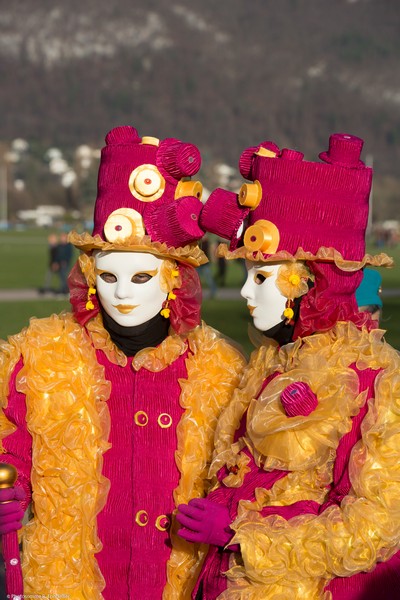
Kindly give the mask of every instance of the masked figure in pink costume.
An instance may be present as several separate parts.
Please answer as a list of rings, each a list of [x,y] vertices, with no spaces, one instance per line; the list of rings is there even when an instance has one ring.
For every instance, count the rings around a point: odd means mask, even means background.
[[[199,226],[201,183],[189,179],[200,167],[200,154],[195,146],[172,139],[141,138],[133,127],[118,127],[109,133],[101,156],[93,235],[72,233],[69,239],[82,253],[69,278],[72,313],[32,320],[28,328],[1,345],[2,461],[16,465],[19,474],[15,495],[0,499],[12,500],[6,514],[0,513],[0,532],[18,529],[21,518],[21,486],[26,494],[23,510],[32,498],[33,518],[22,528],[24,594],[51,594],[72,599],[189,599],[205,548],[191,545],[177,536],[174,516],[175,504],[206,494],[205,479],[211,458],[216,420],[230,399],[244,364],[240,353],[200,320],[200,284],[195,268],[206,260],[197,243],[203,233]]]
[[[280,148],[268,141],[243,152],[239,165],[242,175],[253,182],[244,184],[238,195],[217,188],[205,206],[200,222],[203,228],[231,240],[230,248],[220,245],[220,256],[246,259],[248,278],[242,290],[258,332],[259,348],[253,353],[240,385],[217,426],[215,454],[211,469],[216,484],[207,499],[196,499],[179,507],[180,535],[187,540],[212,543],[193,597],[205,599],[303,599],[366,600],[395,598],[400,582],[400,403],[399,354],[386,343],[369,314],[358,312],[355,296],[364,265],[391,266],[391,259],[384,254],[375,257],[365,254],[364,240],[372,173],[360,159],[363,141],[353,135],[335,134],[330,137],[329,150],[320,154],[323,163],[306,162],[300,152]]]

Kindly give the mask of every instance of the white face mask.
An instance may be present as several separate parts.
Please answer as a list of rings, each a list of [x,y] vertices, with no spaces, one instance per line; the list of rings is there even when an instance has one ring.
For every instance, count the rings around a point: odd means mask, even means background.
[[[121,326],[131,327],[145,323],[161,311],[163,303],[166,299],[167,294],[160,289],[160,271],[163,260],[149,253],[109,251],[95,253],[96,283],[98,297],[106,313]]]
[[[254,263],[246,260],[246,266],[248,273],[247,280],[241,290],[241,295],[247,300],[247,304],[255,326],[259,331],[267,331],[285,319],[283,313],[285,309],[287,298],[283,296],[276,286],[276,282],[280,264]]]

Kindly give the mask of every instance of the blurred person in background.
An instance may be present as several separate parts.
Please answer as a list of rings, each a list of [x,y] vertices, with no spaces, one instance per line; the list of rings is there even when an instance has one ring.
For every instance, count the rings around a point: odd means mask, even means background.
[[[227,261],[222,257],[218,256],[217,259],[217,279],[218,283],[221,287],[225,287],[226,283],[227,267]],[[221,243],[221,240],[218,240],[218,243]]]
[[[206,233],[201,241],[201,248],[208,259],[208,262],[199,266],[198,271],[200,276],[205,282],[209,290],[209,295],[210,299],[216,298],[217,290],[217,285],[214,278],[212,270],[212,262],[214,259],[214,253],[213,246],[210,239],[210,236]]]
[[[54,291],[53,285],[53,281],[55,274],[59,275],[60,266],[58,259],[58,249],[59,243],[58,236],[53,233],[48,236],[48,265],[45,276],[44,283],[43,287],[39,289],[39,293],[44,293]]]
[[[14,464],[19,474],[6,519],[0,518],[0,533],[11,532],[21,527],[22,513],[32,500],[33,517],[22,529],[24,594],[105,600],[145,600],[189,598],[206,549],[176,536],[175,507],[207,492],[206,475],[211,458],[216,421],[237,386],[244,363],[242,355],[215,331],[200,321],[201,288],[196,268],[207,260],[198,243],[204,233],[197,223],[200,212],[199,183],[189,179],[200,169],[200,154],[196,146],[171,138],[161,141],[153,137],[140,137],[134,127],[118,127],[109,132],[101,156],[93,233],[70,233],[70,242],[82,252],[68,279],[72,312],[30,321],[29,327],[2,345],[0,357],[2,461]],[[7,491],[0,489],[0,503]]]
[[[64,232],[60,234],[59,243],[56,250],[56,257],[58,265],[59,265],[58,272],[60,280],[60,285],[59,292],[62,294],[68,294],[68,277],[71,265],[72,258],[73,254],[73,249],[71,245],[68,240],[68,234]]]
[[[321,162],[304,161],[303,153],[265,141],[242,152],[239,165],[242,176],[252,183],[244,183],[238,195],[218,188],[210,196],[201,213],[201,227],[231,241],[219,250],[226,259],[246,259],[248,275],[242,291],[257,331],[252,335],[257,346],[230,404],[220,418],[215,435],[215,451],[211,469],[214,487],[206,499],[196,498],[178,507],[179,533],[186,541],[211,544],[193,598],[205,600],[227,600],[275,598],[305,600],[391,600],[396,596],[400,577],[400,493],[399,470],[400,438],[400,357],[382,338],[384,332],[378,329],[370,313],[358,311],[355,293],[362,280],[364,266],[392,266],[392,260],[384,254],[373,256],[364,253],[372,170],[359,159],[364,141],[350,134],[332,134],[327,151],[320,153]]]

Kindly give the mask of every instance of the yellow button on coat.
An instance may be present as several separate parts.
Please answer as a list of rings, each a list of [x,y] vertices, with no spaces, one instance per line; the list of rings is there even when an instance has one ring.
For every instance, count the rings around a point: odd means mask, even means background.
[[[142,411],[137,411],[134,416],[134,418],[135,424],[142,427],[147,425],[148,423],[148,416],[146,412]]]
[[[156,522],[156,528],[161,531],[165,531],[169,529],[171,523],[169,517],[166,515],[161,515],[157,517]]]
[[[148,513],[144,510],[139,510],[136,514],[135,520],[138,525],[142,527],[146,526],[147,525],[149,520]]]
[[[161,414],[160,414],[157,421],[160,427],[163,428],[169,428],[172,424],[172,417],[167,413],[163,413]]]

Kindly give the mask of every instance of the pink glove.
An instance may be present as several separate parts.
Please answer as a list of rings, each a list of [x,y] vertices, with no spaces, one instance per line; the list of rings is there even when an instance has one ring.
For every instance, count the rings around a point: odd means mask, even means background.
[[[224,506],[218,504],[207,499],[196,498],[189,501],[188,505],[182,504],[178,506],[178,512],[176,518],[183,527],[182,529],[178,530],[178,535],[187,541],[198,543],[202,543],[211,544],[217,546],[225,547],[233,537],[234,533],[230,528],[231,520],[228,509]]]
[[[21,506],[20,501],[25,498],[25,493],[22,487],[17,486],[15,487],[0,489],[0,535],[1,535],[16,531],[22,527],[22,520],[24,515],[24,511]]]

